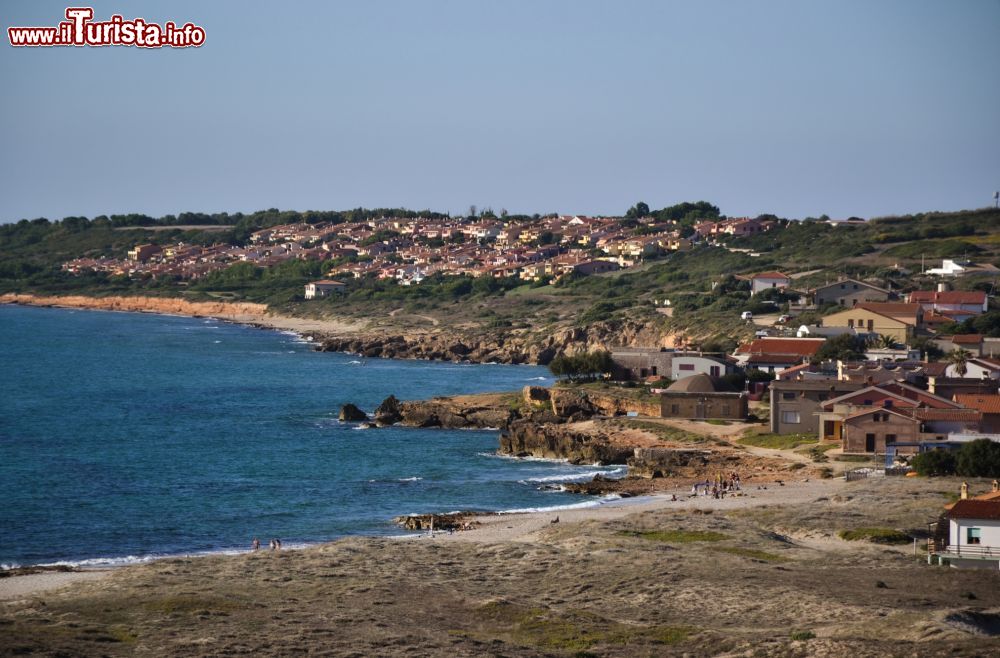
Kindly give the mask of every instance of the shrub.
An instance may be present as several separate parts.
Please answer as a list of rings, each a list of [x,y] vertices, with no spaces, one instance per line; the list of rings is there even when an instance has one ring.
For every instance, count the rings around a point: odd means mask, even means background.
[[[962,446],[958,453],[956,461],[956,471],[958,475],[970,477],[1000,477],[1000,443],[995,442],[988,439],[978,439]]]
[[[914,456],[911,460],[911,465],[918,474],[922,476],[941,476],[954,474],[956,470],[957,462],[954,452],[946,450],[931,450]]]

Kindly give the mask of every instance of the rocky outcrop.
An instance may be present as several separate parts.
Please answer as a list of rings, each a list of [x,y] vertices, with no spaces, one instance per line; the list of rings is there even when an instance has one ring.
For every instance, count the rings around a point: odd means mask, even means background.
[[[506,428],[514,421],[522,417],[518,411],[508,406],[492,405],[463,404],[447,398],[440,398],[435,400],[402,403],[400,409],[402,425],[414,427],[424,427],[502,429]]]
[[[627,461],[630,477],[651,479],[701,473],[709,464],[713,454],[711,451],[654,447],[654,448],[636,448],[632,457]]]
[[[396,424],[402,420],[401,404],[395,396],[390,395],[376,408],[373,416],[377,426],[381,427]]]
[[[554,425],[548,424],[540,425],[527,420],[513,422],[500,437],[500,453],[509,455],[556,459],[566,459],[572,463],[623,464],[633,455],[633,448],[616,444],[608,434],[584,430],[567,424]]]
[[[430,331],[409,333],[353,334],[326,337],[316,348],[321,351],[346,352],[372,358],[401,358],[515,364],[529,363],[545,365],[558,355],[610,349],[623,345],[673,345],[673,336],[654,323],[639,321],[622,321],[616,320],[596,323],[585,328],[577,327],[564,328],[553,332],[527,329],[497,330]]]
[[[660,416],[660,406],[658,400],[613,395],[584,389],[566,388],[554,388],[549,391],[553,413],[563,418],[576,419],[595,416],[623,416],[631,411],[642,415]]]
[[[470,529],[475,522],[471,519],[478,514],[474,512],[459,512],[443,514],[426,514],[399,516],[394,518],[393,522],[408,530],[415,531],[440,530],[444,531]]]
[[[353,422],[368,421],[368,416],[363,411],[354,404],[349,403],[343,406],[342,405],[339,415],[339,420],[349,422]]]

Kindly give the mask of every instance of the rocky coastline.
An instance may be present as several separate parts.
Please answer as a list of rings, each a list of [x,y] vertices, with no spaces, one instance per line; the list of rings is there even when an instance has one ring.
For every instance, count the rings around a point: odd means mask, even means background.
[[[26,293],[0,294],[0,304],[8,304],[208,317],[265,329],[291,331],[314,339],[317,351],[350,353],[369,358],[385,358],[439,360],[452,362],[545,365],[558,355],[609,349],[623,345],[673,345],[675,337],[653,323],[636,319],[598,322],[582,327],[496,329],[440,326],[430,330],[395,329],[391,326],[375,327],[373,323],[342,317],[313,318],[283,315],[275,312],[264,304],[227,301],[194,301],[173,297],[156,297],[133,295],[112,295],[101,297],[82,295],[38,295]]]

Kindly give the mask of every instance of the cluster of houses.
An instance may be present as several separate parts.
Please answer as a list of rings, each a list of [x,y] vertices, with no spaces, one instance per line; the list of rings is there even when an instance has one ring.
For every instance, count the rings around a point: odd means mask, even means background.
[[[809,298],[812,308],[833,308],[818,326],[801,326],[797,331],[784,329],[785,336],[761,335],[738,346],[730,355],[663,349],[624,348],[612,351],[616,379],[651,380],[668,377],[673,383],[665,389],[654,389],[661,397],[661,416],[695,419],[746,419],[749,400],[763,397],[757,389],[734,390],[724,382],[726,374],[758,372],[757,380],[768,380],[771,431],[778,434],[811,434],[824,441],[840,443],[845,453],[887,455],[887,459],[939,447],[954,447],[983,436],[1000,440],[1000,339],[974,334],[939,336],[933,330],[946,322],[960,322],[988,311],[988,297],[983,291],[916,290],[899,300],[890,291],[859,280],[844,278],[801,293]],[[866,340],[863,360],[818,362],[817,354],[829,337],[846,333]],[[927,338],[946,353],[960,350],[965,358],[949,362],[928,362],[919,350],[910,348],[915,338]],[[764,272],[748,277],[754,291],[789,287],[791,278],[779,272]]]
[[[518,220],[499,218],[430,220],[414,218],[377,218],[365,222],[280,225],[254,232],[246,246],[218,245],[207,246],[143,244],[129,251],[127,259],[79,258],[62,265],[66,272],[102,271],[122,276],[168,276],[191,280],[244,261],[266,268],[294,258],[336,262],[326,271],[337,280],[373,276],[411,286],[434,274],[511,277],[527,280],[554,279],[569,273],[596,274],[631,267],[650,257],[691,248],[693,242],[715,233],[704,224],[693,232],[677,223],[648,217],[637,220],[637,226],[618,217],[592,217],[577,215],[554,215],[536,219]],[[772,228],[776,223],[742,218],[706,223],[729,235],[742,235]]]

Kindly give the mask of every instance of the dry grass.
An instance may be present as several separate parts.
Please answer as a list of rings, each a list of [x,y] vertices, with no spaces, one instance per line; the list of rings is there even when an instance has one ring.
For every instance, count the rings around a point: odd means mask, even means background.
[[[980,635],[962,619],[986,619],[1000,606],[1000,573],[931,567],[904,549],[836,539],[837,528],[920,528],[938,514],[955,479],[887,478],[843,484],[838,494],[799,504],[705,514],[670,508],[603,521],[567,522],[545,529],[538,540],[489,544],[354,538],[304,551],[163,561],[114,572],[110,577],[0,608],[0,656],[21,653],[82,656],[169,655],[193,656],[253,653],[263,655],[322,654],[342,656],[573,656],[767,655],[784,656],[967,656],[996,654],[997,639]]]

